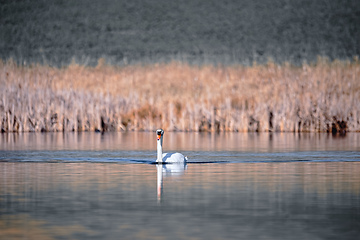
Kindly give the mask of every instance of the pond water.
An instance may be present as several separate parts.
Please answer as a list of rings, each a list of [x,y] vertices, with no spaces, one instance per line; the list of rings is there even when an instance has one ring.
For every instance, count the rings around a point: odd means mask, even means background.
[[[156,134],[151,132],[128,132],[124,133],[40,133],[0,134],[0,239],[358,239],[360,232],[360,133],[349,133],[342,137],[329,134],[257,133],[164,133],[164,150],[171,152],[180,152],[189,157],[188,165],[153,165],[156,158]]]

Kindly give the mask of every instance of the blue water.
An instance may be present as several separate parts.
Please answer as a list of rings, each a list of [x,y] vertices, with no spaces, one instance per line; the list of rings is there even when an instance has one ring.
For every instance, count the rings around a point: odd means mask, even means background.
[[[264,153],[242,152],[233,152],[219,151],[215,152],[207,151],[182,151],[184,155],[189,156],[188,164],[205,163],[247,163],[296,162],[355,162],[360,161],[360,153],[355,151],[328,151],[282,152]],[[0,162],[81,162],[108,163],[154,163],[156,159],[156,151],[42,151],[0,151]]]
[[[259,134],[237,133],[228,134],[164,133],[164,149],[170,152],[178,151],[189,157],[189,162],[185,166],[169,165],[155,165],[156,147],[154,133],[110,133],[106,134],[88,133],[48,133],[0,134],[0,239],[357,239],[360,233],[360,134],[352,133],[342,137],[325,134]]]

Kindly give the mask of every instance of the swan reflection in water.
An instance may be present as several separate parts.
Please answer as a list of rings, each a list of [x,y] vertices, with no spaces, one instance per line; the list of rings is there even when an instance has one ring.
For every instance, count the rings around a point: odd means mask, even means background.
[[[158,204],[159,202],[160,204],[163,193],[163,177],[173,177],[183,175],[187,167],[186,163],[174,163],[170,164],[156,164],[157,170],[157,194]]]

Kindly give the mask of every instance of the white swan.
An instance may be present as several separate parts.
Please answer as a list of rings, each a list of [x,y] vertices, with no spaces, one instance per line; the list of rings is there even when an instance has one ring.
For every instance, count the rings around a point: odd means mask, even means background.
[[[157,137],[157,158],[156,162],[159,164],[166,163],[181,163],[186,164],[187,158],[188,157],[184,157],[181,153],[163,153],[162,147],[163,139],[164,132],[163,129],[159,129],[156,131]]]

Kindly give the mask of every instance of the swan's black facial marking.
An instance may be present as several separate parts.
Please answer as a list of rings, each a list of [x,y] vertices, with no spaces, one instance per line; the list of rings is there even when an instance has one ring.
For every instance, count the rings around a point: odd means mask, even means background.
[[[157,136],[157,140],[160,140],[162,135],[164,134],[164,131],[162,129],[158,129],[156,132]]]

